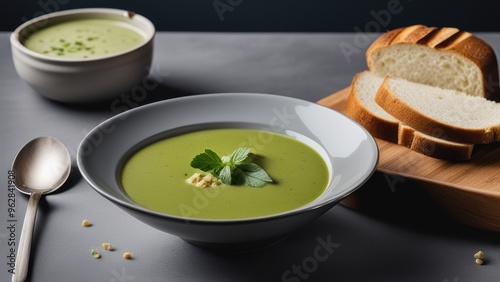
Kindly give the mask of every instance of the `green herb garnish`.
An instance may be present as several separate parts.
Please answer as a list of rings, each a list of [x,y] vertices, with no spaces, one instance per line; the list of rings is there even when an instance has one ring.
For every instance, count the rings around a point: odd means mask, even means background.
[[[273,181],[264,170],[264,169],[255,163],[245,162],[250,154],[251,149],[247,148],[239,148],[234,151],[228,156],[219,157],[213,150],[206,149],[204,153],[198,155],[192,160],[190,165],[194,168],[210,173],[221,180],[225,184],[242,184],[254,187],[263,187],[267,183],[271,183]]]
[[[63,56],[67,54],[68,53],[72,53],[84,50],[84,51],[88,51],[92,54],[95,54],[94,47],[95,46],[91,46],[87,45],[81,41],[76,41],[72,43],[67,41],[64,39],[60,39],[59,42],[59,46],[52,46],[51,45],[50,50],[44,50],[43,53],[46,54],[51,54],[51,53],[55,54],[59,56]],[[98,39],[97,37],[90,37],[88,41],[90,41]]]

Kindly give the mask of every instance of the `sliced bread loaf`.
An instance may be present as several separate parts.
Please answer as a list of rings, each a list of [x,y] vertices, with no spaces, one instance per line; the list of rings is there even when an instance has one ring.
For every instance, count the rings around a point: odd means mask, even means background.
[[[471,157],[473,146],[472,144],[463,144],[447,141],[421,133],[402,123],[397,119],[388,113],[375,102],[375,96],[384,80],[385,79],[366,70],[355,75],[351,85],[351,91],[348,97],[346,109],[345,113],[357,121],[369,131],[374,137],[405,146],[419,153],[432,157],[450,160],[469,160]]]
[[[366,55],[368,67],[372,72],[381,76],[388,74],[394,77],[398,77],[415,82],[466,93],[470,95],[484,97],[491,100],[500,101],[500,91],[497,61],[493,48],[484,41],[470,33],[447,27],[439,29],[422,25],[415,25],[393,30],[383,34],[368,48]]]
[[[375,97],[376,103],[394,117],[420,132],[430,135],[435,135],[435,132],[441,132],[439,138],[462,143],[485,144],[500,140],[500,104],[481,97],[471,96],[464,93],[413,82],[403,79],[386,76]]]

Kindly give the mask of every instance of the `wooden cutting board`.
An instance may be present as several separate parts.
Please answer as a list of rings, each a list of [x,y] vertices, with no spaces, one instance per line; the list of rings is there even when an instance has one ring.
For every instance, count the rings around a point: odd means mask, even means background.
[[[376,138],[380,153],[380,157],[377,171],[397,177],[403,177],[419,182],[444,209],[457,219],[469,225],[482,229],[500,232],[500,146],[499,142],[487,145],[476,145],[471,160],[466,162],[453,162],[429,157],[415,152],[405,147]],[[345,111],[346,103],[350,88],[348,87],[319,100],[318,103],[341,112]]]

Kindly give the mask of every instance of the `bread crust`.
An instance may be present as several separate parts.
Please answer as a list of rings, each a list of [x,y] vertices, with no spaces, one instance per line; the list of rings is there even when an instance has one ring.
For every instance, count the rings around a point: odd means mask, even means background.
[[[367,63],[370,70],[373,70],[372,56],[373,52],[390,45],[401,44],[417,44],[431,48],[439,51],[448,52],[452,52],[468,60],[477,65],[481,72],[484,97],[490,100],[496,101],[500,101],[500,89],[498,67],[496,56],[492,47],[481,39],[468,32],[463,31],[450,27],[444,27],[439,29],[422,25],[413,25],[388,31],[376,39],[368,48],[366,54]]]
[[[453,161],[466,161],[471,159],[474,144],[466,144],[458,143],[450,144],[450,142],[445,143],[431,140],[422,136],[422,133],[416,131],[410,149],[428,156],[436,158],[452,160]]]
[[[415,130],[409,126],[401,122],[400,123],[398,129],[398,144],[406,147],[411,148],[415,134]]]
[[[471,129],[463,128],[441,122],[436,120],[421,113],[417,110],[407,104],[391,91],[387,83],[389,76],[386,76],[375,97],[375,102],[390,114],[401,121],[405,123],[416,130],[431,136],[447,140],[461,143],[484,144],[490,143],[496,141],[500,138],[500,128],[489,128]],[[435,134],[439,131],[439,137]]]
[[[412,150],[430,157],[455,161],[466,161],[471,159],[474,146],[473,144],[457,143],[431,138],[429,136],[417,131],[404,123],[399,123],[398,140],[398,144],[406,147]]]

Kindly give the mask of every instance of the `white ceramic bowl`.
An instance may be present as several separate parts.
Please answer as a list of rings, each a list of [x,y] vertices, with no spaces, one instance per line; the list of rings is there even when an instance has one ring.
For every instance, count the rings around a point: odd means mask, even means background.
[[[85,103],[109,100],[124,92],[130,91],[134,86],[139,85],[147,75],[152,62],[153,42],[155,31],[154,25],[145,17],[123,10],[100,8],[91,8],[87,9],[77,9],[51,13],[38,17],[26,22],[14,30],[10,37],[13,60],[17,73],[35,90],[42,95],[50,99],[62,102],[75,103]],[[122,21],[134,26],[142,32],[145,38],[145,42],[135,48],[107,56],[89,59],[67,59],[49,56],[30,50],[23,45],[23,41],[27,36],[40,29],[51,25],[74,19],[83,19],[85,18],[108,19]]]
[[[82,176],[94,190],[141,221],[158,229],[177,236],[193,244],[204,247],[218,249],[246,249],[266,245],[283,237],[317,218],[364,184],[374,171],[378,161],[378,148],[373,138],[364,128],[344,115],[326,107],[299,99],[269,94],[227,93],[223,94],[209,94],[178,98],[155,103],[133,109],[113,117],[100,124],[85,137],[78,149],[77,162]],[[296,138],[308,144],[321,154],[331,170],[331,177],[325,192],[316,199],[300,208],[277,214],[262,217],[228,220],[219,220],[197,219],[160,213],[141,206],[129,198],[121,188],[120,173],[124,163],[131,154],[140,148],[153,142],[179,133],[211,128],[229,128],[227,127],[250,128],[270,131]]]

